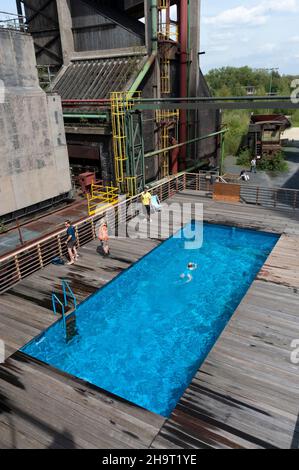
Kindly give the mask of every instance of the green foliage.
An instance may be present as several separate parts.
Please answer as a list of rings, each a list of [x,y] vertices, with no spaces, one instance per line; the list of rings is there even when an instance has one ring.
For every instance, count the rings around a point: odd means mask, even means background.
[[[214,96],[230,96],[228,95],[221,95],[220,90],[224,87],[228,87],[231,96],[241,96],[246,95],[246,87],[251,86],[255,87],[256,91],[256,95],[263,96],[270,92],[271,76],[271,72],[263,69],[253,69],[247,66],[238,68],[232,67],[226,67],[211,70],[206,76],[207,81]],[[282,76],[277,72],[273,72],[272,77],[272,85],[271,89],[273,93],[277,93],[282,96],[290,96],[292,91],[291,84],[292,80],[297,77],[288,75]]]
[[[292,124],[295,127],[299,127],[299,109],[297,109],[293,114],[291,118]]]
[[[265,171],[284,172],[288,171],[288,165],[285,159],[284,153],[282,152],[278,152],[272,157],[268,157],[265,155],[258,163],[258,169]]]
[[[223,123],[230,129],[226,135],[225,140],[225,155],[237,155],[240,147],[243,136],[248,132],[249,118],[248,111],[244,110],[229,111],[231,110],[223,112]]]
[[[237,160],[237,165],[242,166],[250,166],[252,158],[251,153],[249,149],[243,149],[239,154]]]
[[[241,68],[227,67],[212,70],[205,76],[213,95],[226,97],[233,96],[245,96],[247,92],[246,87],[251,86],[255,87],[256,96],[265,96],[270,92],[271,72],[261,69],[253,69],[246,66]],[[225,155],[237,155],[242,143],[243,136],[247,134],[251,113],[258,114],[269,114],[269,109],[261,110],[245,110],[225,111],[223,114],[223,121],[230,129],[226,136],[225,151]],[[292,80],[297,77],[289,76],[281,76],[278,72],[274,72],[272,78],[272,92],[276,93],[282,96],[290,96],[292,90],[291,86]],[[273,110],[274,113],[291,114],[292,120],[294,126],[299,126],[299,110]]]

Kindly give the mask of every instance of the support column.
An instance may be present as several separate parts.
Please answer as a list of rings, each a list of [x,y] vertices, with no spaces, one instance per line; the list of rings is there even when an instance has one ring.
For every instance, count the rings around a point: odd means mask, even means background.
[[[61,43],[63,58],[64,65],[68,65],[71,57],[74,52],[74,41],[72,29],[73,24],[72,23],[71,9],[70,4],[70,0],[56,0],[58,16],[60,31]]]
[[[188,0],[180,0],[180,67],[180,97],[182,98],[187,97],[188,93],[188,25]],[[187,110],[181,110],[180,115],[180,143],[187,141]],[[181,151],[181,168],[182,170],[186,169],[187,159],[187,150],[185,145]]]
[[[189,42],[188,46],[190,55],[189,56],[189,71],[188,96],[194,97],[199,95],[200,79],[200,57],[198,54],[200,51],[200,24],[201,2],[200,0],[189,0]],[[199,121],[202,115],[199,111],[195,110],[189,112],[189,116],[190,120],[193,125],[189,127],[189,133],[188,138],[192,139],[199,135],[200,129]],[[194,161],[198,158],[200,144],[197,143],[190,147],[190,155]]]

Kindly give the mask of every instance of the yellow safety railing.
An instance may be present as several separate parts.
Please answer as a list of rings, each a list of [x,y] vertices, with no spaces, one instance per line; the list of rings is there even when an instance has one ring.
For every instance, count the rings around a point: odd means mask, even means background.
[[[118,185],[120,191],[125,191],[126,179],[126,170],[125,165],[128,158],[127,151],[126,119],[126,111],[132,109],[135,99],[139,99],[141,95],[141,92],[111,92],[111,109],[112,123],[113,145],[115,168],[116,182]]]
[[[176,128],[179,118],[179,110],[172,110],[174,111],[166,110],[158,110],[156,113],[156,119],[160,126],[159,139],[159,148],[162,149],[169,147],[170,143],[170,131]],[[169,151],[161,152],[160,161],[160,171],[159,175],[161,179],[169,176],[170,170],[169,165],[169,161],[170,155]]]
[[[158,37],[160,41],[166,40],[167,41],[172,40],[170,41],[178,42],[179,40],[179,30],[178,25],[177,25],[173,23],[164,23],[164,22],[159,24]]]
[[[119,188],[111,186],[92,185],[91,190],[91,194],[87,196],[88,208],[88,212],[89,216],[95,215],[98,211],[102,211],[103,209],[115,204],[118,202],[118,198]]]
[[[161,70],[161,93],[166,94],[170,94],[171,90],[170,75],[170,60],[166,58],[162,58],[160,62]]]

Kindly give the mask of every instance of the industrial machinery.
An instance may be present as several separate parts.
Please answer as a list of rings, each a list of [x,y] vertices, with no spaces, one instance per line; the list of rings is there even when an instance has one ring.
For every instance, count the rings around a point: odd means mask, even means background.
[[[200,38],[200,0],[118,0],[113,2],[106,0],[17,0],[18,12],[26,15],[26,26],[33,35],[38,65],[50,67],[52,71],[58,72],[50,89],[62,97],[66,133],[70,162],[74,173],[83,173],[91,167],[95,168],[97,179],[103,180],[105,185],[116,185],[122,193],[133,195],[143,187],[145,182],[163,178],[189,166],[200,165],[208,161],[211,156],[219,158],[219,139],[215,136],[207,140],[180,147],[179,153],[166,150],[172,142],[181,143],[219,130],[219,112],[212,110],[204,112],[181,110],[147,110],[143,112],[132,112],[134,100],[142,98],[209,96],[209,91],[199,67],[198,57]],[[143,156],[158,149],[161,153],[147,158]]]

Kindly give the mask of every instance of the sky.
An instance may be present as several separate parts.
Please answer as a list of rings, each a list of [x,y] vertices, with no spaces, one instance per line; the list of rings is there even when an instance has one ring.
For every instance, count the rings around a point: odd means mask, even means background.
[[[201,57],[201,66],[205,74],[209,69],[227,66],[239,66],[248,65],[255,68],[279,68],[280,73],[299,75],[299,0],[201,0],[202,4],[201,25],[201,50],[207,53]],[[12,12],[16,11],[14,0],[0,0],[0,10]]]
[[[248,65],[255,68],[266,68],[279,67],[280,73],[299,75],[299,0],[247,0],[243,1],[237,0],[202,0],[201,31],[201,50],[207,53],[201,57],[201,66],[204,73],[211,69],[226,66],[241,66]]]

